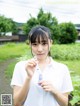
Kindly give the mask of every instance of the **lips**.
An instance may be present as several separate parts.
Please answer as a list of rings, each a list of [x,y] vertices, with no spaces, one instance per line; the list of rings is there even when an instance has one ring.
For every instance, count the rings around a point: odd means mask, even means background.
[[[39,55],[44,55],[44,53],[39,53],[41,54],[36,54]]]

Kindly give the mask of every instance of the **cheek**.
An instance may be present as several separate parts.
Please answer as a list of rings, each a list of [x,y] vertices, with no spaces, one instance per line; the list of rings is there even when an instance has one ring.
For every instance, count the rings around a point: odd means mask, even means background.
[[[50,50],[50,45],[48,45],[44,48],[48,51]]]
[[[32,47],[32,52],[36,52],[37,49],[34,47]]]
[[[48,53],[50,50],[50,49],[51,48],[47,47],[43,50],[46,52],[47,55]]]

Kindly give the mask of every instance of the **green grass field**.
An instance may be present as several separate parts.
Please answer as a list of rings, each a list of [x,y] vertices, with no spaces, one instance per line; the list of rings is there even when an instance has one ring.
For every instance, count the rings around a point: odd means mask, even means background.
[[[4,61],[8,59],[16,58],[20,57],[25,54],[27,54],[25,53],[29,51],[29,46],[28,46],[24,43],[7,43],[5,44],[0,46],[0,62],[3,61]]]

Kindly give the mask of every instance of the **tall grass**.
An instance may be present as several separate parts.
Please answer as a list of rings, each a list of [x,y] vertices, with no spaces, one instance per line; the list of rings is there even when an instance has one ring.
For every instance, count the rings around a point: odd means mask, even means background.
[[[52,45],[51,50],[52,57],[55,59],[62,60],[80,60],[80,43],[75,44],[63,45],[54,44]],[[31,54],[29,45],[27,45],[24,43],[7,43],[7,44],[0,46],[0,61],[5,60],[10,58],[21,57],[26,57],[27,55],[26,56],[27,52],[29,55],[28,56],[32,55]]]
[[[8,44],[1,45],[0,48],[0,62],[5,60],[13,58],[20,57],[30,51],[29,46],[28,46],[24,43],[6,43]]]
[[[51,50],[52,56],[53,58],[63,60],[80,60],[80,43],[78,43],[76,44],[61,45],[57,45],[57,44],[52,46]]]

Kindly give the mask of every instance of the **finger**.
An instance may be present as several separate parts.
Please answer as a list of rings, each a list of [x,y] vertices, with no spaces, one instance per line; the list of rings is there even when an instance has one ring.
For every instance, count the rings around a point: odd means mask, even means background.
[[[37,66],[35,64],[31,63],[29,63],[28,66],[32,67]]]
[[[42,85],[43,88],[46,89],[44,88],[49,88],[48,85]]]
[[[48,85],[48,82],[46,81],[42,81],[40,82],[42,86],[47,85]]]
[[[42,88],[46,91],[50,91],[50,87],[48,86],[43,86]]]
[[[31,62],[36,64],[36,60],[34,58],[27,61],[29,62],[27,63]]]
[[[44,88],[48,87],[48,84],[45,84],[41,83],[41,86]]]
[[[28,64],[28,65],[35,66],[36,66],[36,62],[32,61],[31,60]]]
[[[47,92],[50,92],[50,89],[47,88],[43,89]]]

